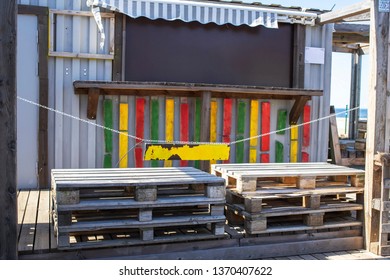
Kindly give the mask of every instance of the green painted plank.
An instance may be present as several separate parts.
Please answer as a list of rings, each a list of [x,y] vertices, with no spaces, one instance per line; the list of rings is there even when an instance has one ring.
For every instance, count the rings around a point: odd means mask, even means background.
[[[105,129],[104,132],[104,136],[105,152],[103,165],[106,169],[112,167],[112,156],[111,154],[113,150],[113,133],[111,130]],[[110,129],[114,128],[113,127],[113,103],[111,99],[105,99],[103,103],[103,112],[104,126]]]
[[[277,121],[277,134],[282,135],[286,134],[285,133],[285,130],[282,131],[278,131],[286,128],[287,114],[287,110],[281,109],[282,110],[278,110]]]
[[[199,142],[200,140],[200,136],[201,118],[201,99],[199,98],[197,98],[195,104],[195,119],[194,130],[195,128],[194,135],[194,140],[195,142]],[[195,161],[194,163],[194,167],[199,169],[200,167],[200,163],[199,161]]]
[[[112,155],[110,154],[105,154],[104,156],[104,160],[103,167],[106,168],[112,168]]]
[[[152,97],[151,102],[151,140],[158,140],[159,138],[159,100],[155,98]],[[159,162],[155,160],[152,160],[151,162],[151,166],[154,167],[159,167]]]
[[[284,147],[282,143],[278,141],[275,141],[275,161],[276,163],[280,163],[284,162]]]
[[[113,127],[113,104],[112,100],[108,99],[104,101],[104,109],[103,107],[104,113],[104,126],[110,129],[114,128]],[[112,153],[113,149],[113,132],[109,130],[105,129],[104,132],[105,148],[105,152],[108,153]]]
[[[246,110],[246,103],[243,101],[238,101],[237,110],[237,130],[236,128],[237,133],[236,140],[240,140],[244,139],[245,130]],[[244,142],[240,142],[236,144],[236,163],[243,163],[244,161]]]

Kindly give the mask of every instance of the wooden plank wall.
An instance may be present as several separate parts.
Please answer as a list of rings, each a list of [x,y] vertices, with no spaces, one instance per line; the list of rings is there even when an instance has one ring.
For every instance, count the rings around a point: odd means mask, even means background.
[[[210,142],[227,142],[246,139],[246,141],[233,144],[230,153],[230,159],[224,162],[272,162],[276,161],[283,162],[299,162],[303,160],[308,161],[310,153],[310,124],[300,127],[296,127],[290,132],[287,117],[294,101],[279,100],[235,99],[212,98],[210,104]],[[147,130],[151,140],[180,141],[200,141],[200,98],[190,97],[181,98],[159,97],[137,97],[135,102],[121,103],[111,110],[119,110],[118,119],[114,119],[113,123],[118,122],[121,133],[127,131],[131,134],[129,127],[135,127],[135,137],[146,138]],[[135,140],[139,145],[134,148],[131,143],[131,137],[125,144],[121,135],[116,143],[112,136],[104,139],[111,142],[104,144],[105,148],[111,144],[119,146],[117,158],[122,158],[119,164],[114,155],[112,155],[111,167],[127,167],[198,166],[196,161],[143,161],[144,147],[140,140]],[[299,123],[310,121],[310,105],[307,105]],[[279,129],[287,129],[276,134],[272,132]],[[255,137],[261,134],[267,134],[263,137]],[[164,128],[163,134],[160,133],[160,128]],[[220,161],[213,161],[210,163],[220,163]],[[127,115],[122,113],[127,111]],[[126,126],[122,127],[125,122]]]

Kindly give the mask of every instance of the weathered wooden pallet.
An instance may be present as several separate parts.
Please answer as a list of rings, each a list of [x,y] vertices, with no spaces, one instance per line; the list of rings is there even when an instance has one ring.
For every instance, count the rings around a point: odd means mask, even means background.
[[[253,213],[261,212],[266,207],[271,207],[277,199],[279,201],[284,201],[287,203],[283,203],[278,207],[283,207],[289,204],[291,199],[296,199],[298,202],[298,206],[314,209],[318,209],[320,205],[326,203],[326,199],[329,197],[339,198],[343,198],[347,195],[358,195],[358,199],[362,200],[362,196],[364,189],[363,187],[346,187],[342,186],[318,187],[315,189],[300,189],[289,187],[282,187],[286,184],[280,184],[276,185],[272,184],[268,187],[262,187],[253,192],[244,192],[240,193],[233,189],[228,189],[226,195],[226,202],[229,204],[242,204],[246,212]]]
[[[364,171],[343,166],[339,166],[326,163],[282,163],[262,164],[257,163],[255,164],[220,164],[212,165],[212,173],[225,179],[226,185],[235,188],[237,192],[256,191],[259,181],[269,181],[287,183],[300,189],[312,189],[316,188],[318,182],[321,182],[325,180],[337,182],[348,183],[354,187],[364,187]]]
[[[118,228],[106,229],[97,229],[99,225],[91,226],[84,224],[79,227],[80,231],[70,232],[74,230],[69,228],[64,229],[58,238],[58,250],[65,250],[82,249],[127,246],[146,245],[151,244],[184,242],[202,240],[208,240],[226,238],[228,237],[224,230],[224,224],[222,216],[220,222],[211,222],[207,223],[207,219],[197,221],[198,223],[192,220],[190,224],[188,223],[191,218],[187,217],[187,220],[183,219],[181,221],[177,219],[164,220],[165,225],[162,224],[158,226],[147,225],[131,226],[125,225],[126,221],[117,222]],[[171,224],[168,222],[174,222]]]
[[[296,205],[279,207],[264,208],[260,213],[248,213],[243,205],[239,204],[227,204],[226,213],[229,224],[244,224],[245,229],[249,234],[253,234],[277,232],[284,232],[291,231],[292,227],[276,227],[272,225],[275,222],[300,221],[299,228],[312,229],[327,228],[324,217],[329,213],[333,214],[337,212],[350,216],[352,211],[363,211],[363,205],[354,203],[345,203],[337,202],[335,203],[328,203],[316,209],[305,208],[305,207]],[[355,225],[362,225],[361,221],[355,219]],[[345,226],[351,226],[350,224],[346,225]]]
[[[224,217],[225,189],[224,179],[220,178],[190,167],[181,168],[103,169],[52,170],[52,183],[55,217],[55,226],[59,248],[70,248],[72,235],[84,235],[89,232],[96,232],[103,233],[107,232],[116,233],[125,230],[137,230],[139,238],[135,240],[120,241],[119,243],[133,244],[156,242],[155,230],[175,226],[209,225],[212,235],[219,236],[224,234],[225,215]],[[99,246],[104,243],[111,244],[116,243],[112,241],[108,242],[99,241],[93,246]]]

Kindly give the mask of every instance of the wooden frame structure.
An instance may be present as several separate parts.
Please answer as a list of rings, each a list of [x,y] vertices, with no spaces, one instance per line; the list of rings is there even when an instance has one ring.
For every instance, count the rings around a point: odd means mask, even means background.
[[[365,241],[365,247],[372,252],[378,254],[389,254],[387,247],[383,247],[383,228],[387,229],[388,223],[388,217],[383,218],[383,209],[387,207],[385,203],[389,198],[388,191],[384,191],[387,187],[383,183],[381,168],[375,164],[376,153],[389,153],[390,127],[389,117],[390,111],[390,99],[387,93],[390,87],[390,83],[388,77],[390,68],[388,47],[389,41],[389,11],[380,10],[380,0],[373,0],[358,3],[340,11],[331,12],[320,16],[318,22],[323,24],[327,23],[336,22],[358,15],[365,15],[364,18],[367,19],[367,12],[370,12],[370,30],[369,51],[371,62],[371,71],[369,90],[369,101],[367,131],[366,162],[366,177],[365,186],[366,190],[365,203],[366,208],[365,213],[365,230],[366,234]],[[384,160],[376,161],[380,163]]]
[[[17,242],[17,207],[16,164],[17,160],[16,155],[16,59],[16,51],[17,6],[15,0],[7,0],[0,3],[0,28],[3,37],[0,43],[0,55],[1,53],[0,67],[0,152],[2,156],[0,163],[0,259],[18,259]]]
[[[38,20],[38,43],[39,47],[38,62],[39,90],[39,104],[46,107],[48,106],[48,42],[49,20],[48,16],[50,11],[45,7],[24,5],[18,5],[18,14],[31,15],[36,15]],[[38,142],[38,172],[39,188],[47,188],[49,185],[48,158],[48,111],[42,107],[39,107]]]

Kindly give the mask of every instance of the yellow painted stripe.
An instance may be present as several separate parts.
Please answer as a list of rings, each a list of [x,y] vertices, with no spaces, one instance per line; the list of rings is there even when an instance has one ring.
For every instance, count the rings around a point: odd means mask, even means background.
[[[203,145],[187,145],[165,144],[148,144],[145,151],[144,160],[166,160],[170,159],[191,160],[225,160],[229,159],[230,145],[201,144]]]
[[[119,137],[119,160],[120,158],[119,167],[122,168],[127,168],[128,166],[128,136],[124,134],[120,134]],[[127,134],[128,132],[128,104],[124,103],[120,103],[119,108],[119,131]]]
[[[210,142],[216,142],[217,140],[217,117],[218,105],[217,101],[213,100],[212,99],[210,106]],[[216,162],[215,160],[211,160],[210,163],[211,164],[215,164]]]
[[[174,139],[174,99],[166,99],[166,116],[165,121],[166,131],[165,129],[166,137],[166,141],[173,141]],[[172,161],[165,161],[164,164],[165,167],[172,167]]]
[[[290,162],[297,162],[298,160],[298,126],[291,126],[291,134],[290,141],[291,139],[290,146]]]
[[[253,137],[258,135],[259,110],[259,102],[256,100],[251,100],[250,122],[250,137]],[[250,143],[249,160],[252,164],[257,162],[257,156],[258,152],[257,148],[258,144],[258,138],[252,138],[254,139],[250,139]]]

